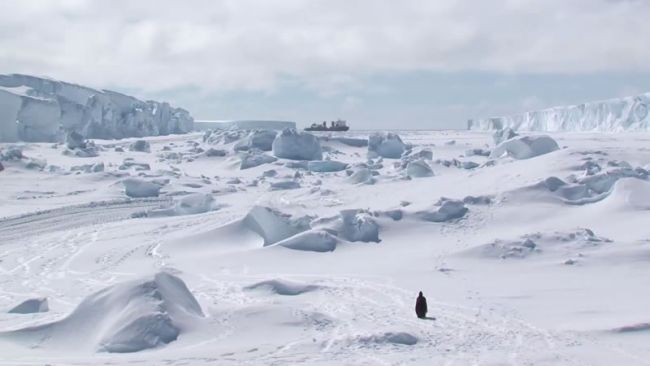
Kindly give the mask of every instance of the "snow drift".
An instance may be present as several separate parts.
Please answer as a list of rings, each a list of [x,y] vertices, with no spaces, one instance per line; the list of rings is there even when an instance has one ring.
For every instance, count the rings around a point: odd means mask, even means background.
[[[311,285],[278,279],[271,280],[263,281],[244,287],[245,290],[267,290],[279,295],[290,296],[294,296],[299,295],[317,290],[321,288],[321,286]]]
[[[34,313],[47,312],[49,309],[47,298],[35,298],[33,299],[29,299],[24,301],[10,310],[9,309],[9,313],[20,314],[29,314]]]
[[[200,306],[192,294],[181,279],[168,273],[160,272],[151,278],[120,283],[101,290],[83,300],[71,314],[61,320],[46,324],[12,331],[0,334],[0,336],[28,345],[42,342],[40,347],[69,348],[87,348],[95,351],[114,352],[135,352],[161,346],[174,341],[197,320],[203,316]]]
[[[128,137],[150,136],[190,132],[193,128],[193,119],[186,110],[171,107],[167,102],[142,101],[130,96],[107,90],[99,90],[55,80],[17,74],[0,75],[0,142],[28,141],[37,142],[63,141],[67,132],[75,132],[87,138],[116,139]]]
[[[509,116],[472,120],[468,120],[468,130],[484,130],[512,128],[513,130],[528,131],[625,131],[629,130],[640,131],[650,131],[650,93],[646,93],[635,96],[585,103],[577,105],[556,107]]]

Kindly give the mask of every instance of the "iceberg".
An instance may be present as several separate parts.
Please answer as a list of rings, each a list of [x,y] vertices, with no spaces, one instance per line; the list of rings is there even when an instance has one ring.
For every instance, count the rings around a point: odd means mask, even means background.
[[[468,130],[500,130],[508,128],[517,131],[546,131],[550,132],[563,131],[649,131],[650,127],[650,93],[640,94],[641,95],[585,103],[577,105],[555,107],[508,116],[472,120],[468,120]]]
[[[185,109],[171,107],[167,102],[144,101],[120,93],[107,90],[99,90],[65,82],[50,79],[18,74],[0,75],[0,142],[14,142],[18,141],[37,142],[52,142],[63,141],[68,134],[74,132],[86,138],[109,139],[164,135],[175,133],[185,133],[193,130],[193,119]]]

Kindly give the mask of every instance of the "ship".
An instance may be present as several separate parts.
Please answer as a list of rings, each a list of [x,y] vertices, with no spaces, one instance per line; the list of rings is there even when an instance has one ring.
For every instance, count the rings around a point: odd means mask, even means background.
[[[348,131],[349,127],[344,120],[339,119],[335,121],[331,121],[328,127],[326,120],[321,123],[314,123],[309,127],[305,128],[305,131]]]

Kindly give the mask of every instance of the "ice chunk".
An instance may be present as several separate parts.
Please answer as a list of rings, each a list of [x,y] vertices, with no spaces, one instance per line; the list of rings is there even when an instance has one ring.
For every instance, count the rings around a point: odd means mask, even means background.
[[[150,151],[150,143],[144,140],[138,140],[129,145],[129,151],[145,152],[149,153]]]
[[[344,170],[348,167],[348,164],[342,162],[325,160],[326,161],[310,161],[308,164],[308,170],[315,172],[336,172]]]
[[[270,245],[304,231],[310,228],[306,218],[302,218],[294,219],[289,215],[284,214],[266,207],[254,206],[243,220],[243,224],[251,230],[255,232],[263,238],[265,246]]]
[[[495,147],[490,156],[492,158],[498,158],[507,155],[517,159],[526,159],[552,152],[559,149],[557,142],[549,136],[545,135],[539,136],[532,136],[516,137],[505,141]]]
[[[351,209],[341,211],[339,220],[334,227],[337,233],[337,235],[349,241],[354,242],[360,241],[363,242],[380,242],[379,235],[379,231],[380,227],[369,213],[362,210]]]
[[[125,193],[128,197],[135,198],[158,197],[161,187],[161,185],[151,182],[135,178],[128,178],[122,181],[125,188]]]
[[[399,159],[406,150],[406,146],[398,135],[393,133],[381,134],[377,133],[370,136],[368,146],[368,155],[370,158],[381,157],[386,158]]]
[[[337,248],[338,239],[326,231],[320,230],[310,230],[296,235],[277,243],[273,246],[280,246],[297,250],[319,252],[326,252],[333,251]]]
[[[251,149],[258,149],[262,151],[271,151],[273,142],[277,135],[277,131],[267,130],[254,130],[245,138],[236,143],[233,150],[240,151],[245,151]]]
[[[440,207],[434,210],[421,211],[416,214],[423,220],[434,222],[443,222],[450,221],[456,219],[462,218],[468,211],[463,202],[454,200],[445,200],[440,206]]]
[[[423,160],[417,160],[409,163],[406,170],[408,176],[414,178],[430,177],[434,175],[433,171],[429,165]]]
[[[240,169],[243,170],[274,162],[278,160],[275,157],[265,154],[255,149],[243,154],[241,160]]]
[[[209,148],[205,153],[206,156],[211,157],[223,157],[227,155],[227,153],[225,150],[221,149],[219,149]]]
[[[191,215],[204,213],[216,210],[218,206],[215,199],[211,194],[199,193],[193,193],[176,199],[175,200],[172,207],[152,210],[146,213],[146,216],[150,217],[169,216]]]
[[[26,300],[13,308],[8,313],[23,314],[40,313],[49,311],[49,308],[47,298],[35,298]]]
[[[71,132],[66,135],[66,144],[69,149],[86,148],[86,143],[84,137],[80,134],[74,131]]]
[[[276,157],[293,160],[322,160],[322,153],[320,144],[318,140],[314,135],[304,132],[299,132],[294,129],[285,129],[274,139],[272,146],[273,153]]]
[[[493,140],[495,145],[498,145],[505,141],[515,137],[519,135],[511,128],[509,127],[506,128],[498,130],[493,133]]]
[[[270,190],[274,191],[277,190],[285,190],[296,189],[301,187],[300,183],[292,180],[288,180],[286,181],[282,181],[271,183],[270,188]]]

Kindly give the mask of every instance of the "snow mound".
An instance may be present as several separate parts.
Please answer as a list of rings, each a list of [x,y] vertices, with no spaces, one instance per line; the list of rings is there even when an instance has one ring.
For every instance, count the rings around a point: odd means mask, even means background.
[[[650,323],[637,323],[639,324],[628,325],[613,329],[612,331],[616,333],[629,333],[646,332],[650,331]]]
[[[46,312],[50,310],[49,309],[47,298],[36,298],[32,299],[28,299],[11,309],[8,313],[21,314],[26,314]]]
[[[324,230],[309,230],[296,235],[276,243],[272,246],[280,246],[295,250],[319,252],[329,252],[335,250],[339,241],[336,237]]]
[[[197,301],[181,279],[165,272],[160,272],[151,278],[120,283],[106,288],[84,299],[71,314],[61,320],[42,325],[20,329],[2,334],[21,343],[39,343],[39,347],[66,348],[74,349],[87,348],[94,351],[123,353],[140,351],[165,345],[176,340],[182,332],[189,329],[195,321],[204,316]]]
[[[320,144],[318,140],[314,135],[304,132],[299,132],[294,129],[285,129],[274,139],[272,146],[272,150],[275,157],[293,160],[322,160],[322,152]]]
[[[146,213],[146,216],[150,217],[171,216],[193,215],[212,211],[218,208],[216,201],[211,194],[197,193],[193,193],[176,199],[171,207],[159,209],[154,209]]]
[[[462,218],[468,211],[463,202],[455,200],[444,200],[440,206],[431,210],[420,211],[416,213],[416,216],[423,220],[433,222],[445,222],[453,220]]]
[[[128,197],[135,198],[158,197],[162,186],[159,184],[135,178],[128,178],[124,180],[123,179],[122,183],[125,189],[125,193]]]
[[[319,172],[323,173],[332,172],[336,172],[341,171],[347,169],[348,164],[342,162],[325,160],[326,161],[308,161],[308,170],[314,172]]]
[[[429,165],[423,160],[417,160],[408,163],[406,170],[406,172],[409,177],[416,178],[430,177],[434,175],[433,171]]]
[[[468,120],[468,128],[476,130],[504,129],[509,127],[515,130],[528,131],[648,131],[650,127],[650,92],[634,96],[586,103],[577,105],[556,107],[509,116],[474,120]]]
[[[515,137],[505,141],[496,146],[489,156],[492,158],[498,158],[507,155],[517,159],[527,159],[552,152],[559,149],[557,142],[549,136],[545,135],[533,136]]]
[[[186,110],[171,107],[168,103],[139,100],[130,96],[107,90],[99,90],[55,80],[19,74],[0,75],[0,141],[7,142],[19,141],[44,142],[60,141],[64,139],[66,132],[74,131],[87,138],[116,139],[128,137],[163,135],[190,132],[193,127],[193,119]]]
[[[376,334],[368,336],[360,336],[356,338],[356,343],[360,343],[365,345],[372,346],[379,344],[386,344],[405,345],[409,346],[417,344],[418,340],[416,336],[406,332],[386,332],[384,333]]]
[[[234,146],[234,150],[239,151],[244,151],[252,149],[258,149],[262,151],[271,151],[273,142],[277,135],[277,131],[267,130],[254,130],[245,138],[237,142]]]
[[[395,159],[399,159],[406,150],[407,146],[402,141],[399,135],[392,133],[381,134],[381,133],[370,135],[368,145],[368,157],[371,158],[379,157]]]
[[[268,246],[293,236],[310,228],[309,219],[305,217],[294,219],[289,215],[285,214],[267,207],[254,206],[242,221],[245,226],[259,235],[264,239],[264,246]]]
[[[610,239],[604,238],[596,235],[592,230],[586,229],[581,229],[573,232],[537,233],[525,235],[517,240],[498,240],[467,250],[466,254],[476,257],[483,258],[508,259],[521,259],[526,258],[532,255],[540,255],[544,253],[554,254],[560,256],[578,256],[582,253],[599,248],[606,243],[611,243]]]
[[[294,296],[318,290],[322,286],[312,285],[277,279],[259,282],[245,287],[246,290],[266,290],[279,295],[290,296]]]

